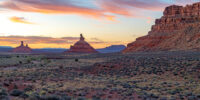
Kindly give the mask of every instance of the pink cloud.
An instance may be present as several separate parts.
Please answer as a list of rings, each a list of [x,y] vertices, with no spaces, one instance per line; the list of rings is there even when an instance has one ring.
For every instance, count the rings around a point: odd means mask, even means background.
[[[101,17],[106,18],[112,20],[114,19],[114,16],[104,14],[104,10],[103,12],[101,9],[97,9],[84,7],[78,6],[71,4],[70,0],[66,0],[65,2],[60,0],[26,0],[7,0],[5,1],[0,3],[0,8],[8,9],[17,11],[30,12],[40,13],[47,14],[76,14],[80,15],[93,17],[95,18],[99,18]]]
[[[146,1],[138,0],[101,0],[101,1],[99,0],[97,4],[107,12],[121,15],[126,16],[138,16],[140,15],[140,11],[142,10],[157,11],[162,11],[167,4],[159,1],[160,0],[150,0]]]
[[[92,17],[98,19],[102,18],[107,19],[115,22],[116,14],[128,17],[138,17],[143,16],[143,10],[150,11],[159,11],[161,12],[167,6],[171,4],[169,3],[164,2],[161,0],[96,0],[92,2],[87,2],[90,3],[95,6],[94,7],[77,5],[78,1],[68,0],[5,0],[0,2],[0,8],[13,10],[17,11],[28,12],[40,13],[47,14],[72,14]],[[181,2],[174,2],[179,4]],[[182,2],[187,0],[179,0],[182,1]],[[85,5],[87,4],[82,4]]]

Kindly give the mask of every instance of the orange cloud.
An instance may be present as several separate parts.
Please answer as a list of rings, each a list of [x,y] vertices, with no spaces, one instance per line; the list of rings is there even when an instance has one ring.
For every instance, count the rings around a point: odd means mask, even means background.
[[[153,18],[149,17],[145,18],[147,19],[147,23],[150,24],[153,20]]]
[[[148,1],[142,0],[96,0],[92,2],[87,2],[94,6],[95,7],[86,6],[89,4],[81,4],[81,2],[81,0],[80,1],[66,0],[5,0],[1,2],[0,3],[0,8],[8,9],[17,11],[30,12],[40,13],[47,14],[73,14],[85,16],[88,16],[99,19],[99,18],[103,18],[108,20],[115,21],[116,14],[128,17],[134,17],[143,12],[138,12],[142,9],[153,11],[159,11],[163,9],[167,4],[163,2],[160,0],[146,0]],[[77,5],[77,2],[80,3],[81,5]],[[112,14],[112,16],[110,15],[108,14]],[[83,5],[85,6],[80,6]],[[88,0],[84,0],[86,1]]]
[[[63,37],[57,38],[49,37],[33,36],[0,36],[0,44],[1,42],[0,46],[10,46],[15,47],[19,45],[20,41],[24,41],[30,45],[30,47],[35,48],[44,48],[49,47],[64,48],[68,48],[77,41],[79,40],[79,37]],[[90,44],[97,48],[99,48],[107,46],[114,44],[123,44],[119,41],[103,41],[97,38],[92,38],[88,40],[87,40]]]
[[[33,23],[28,21],[23,17],[18,17],[14,16],[10,18],[9,19],[9,20],[15,23],[19,23],[28,24],[35,24]]]
[[[4,8],[18,11],[29,12],[41,13],[48,14],[76,14],[85,16],[89,16],[95,18],[108,18],[112,17],[112,16],[104,14],[104,11],[100,9],[97,9],[84,7],[73,5],[70,0],[66,0],[65,2],[60,0],[48,0],[44,1],[40,0],[5,0],[5,1],[0,3],[0,8]]]

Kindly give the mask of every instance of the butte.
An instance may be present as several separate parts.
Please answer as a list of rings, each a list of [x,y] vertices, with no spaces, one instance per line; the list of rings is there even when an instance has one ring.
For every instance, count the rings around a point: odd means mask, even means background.
[[[80,36],[80,40],[77,42],[72,46],[71,46],[69,50],[64,53],[98,53],[89,43],[85,41],[85,39],[81,33]]]
[[[28,45],[27,43],[25,47],[24,44],[24,43],[25,42],[21,41],[21,45],[13,49],[13,52],[18,53],[31,53],[32,51],[32,50]]]

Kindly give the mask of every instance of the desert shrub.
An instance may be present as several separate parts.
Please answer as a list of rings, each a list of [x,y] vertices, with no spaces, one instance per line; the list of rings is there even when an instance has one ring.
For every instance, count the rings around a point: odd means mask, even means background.
[[[30,100],[40,100],[40,97],[38,93],[36,92],[32,93],[30,96]]]
[[[76,57],[75,62],[78,62],[80,60],[77,58]]]
[[[176,98],[172,96],[169,100],[178,100]]]
[[[180,100],[184,100],[185,99],[183,95],[179,95]]]
[[[61,64],[59,67],[59,69],[63,69],[64,68]]]
[[[24,99],[24,100],[29,97],[29,95],[25,93],[23,93],[19,96]]]
[[[184,94],[187,96],[192,96],[194,94],[192,92],[188,92]]]
[[[22,61],[19,61],[19,64],[22,64]]]
[[[44,63],[47,64],[51,63],[51,60],[47,59],[44,59]]]
[[[31,63],[31,60],[29,59],[28,58],[27,63]]]
[[[62,100],[71,100],[73,99],[69,96],[62,96]]]
[[[85,98],[81,97],[79,98],[76,99],[78,100],[87,100]]]
[[[200,94],[197,94],[196,97],[199,98],[200,98]]]
[[[39,100],[62,100],[60,96],[55,95],[52,95],[48,96],[41,96]]]
[[[23,92],[17,89],[15,89],[11,91],[10,94],[12,96],[21,96],[19,95],[23,94]]]
[[[159,99],[161,100],[168,100],[167,97],[163,97],[161,98]]]
[[[177,76],[179,74],[177,72],[173,72],[174,76]]]
[[[101,100],[100,97],[99,97],[95,95],[93,97],[92,95],[92,100]]]
[[[188,100],[197,100],[196,96],[195,96],[191,95],[193,96],[188,96]]]
[[[5,82],[4,81],[3,85],[8,87],[9,85],[10,87],[9,83]]]
[[[10,100],[8,96],[8,94],[6,90],[2,88],[0,88],[0,100]]]
[[[179,92],[175,90],[171,90],[167,92],[170,93],[168,94],[174,95]]]
[[[6,90],[1,88],[0,89],[0,95],[2,96],[3,95],[7,96],[8,95]]]
[[[33,87],[29,85],[30,86],[28,86],[23,90],[26,91],[32,91],[33,89]]]
[[[125,83],[121,85],[124,87],[122,88],[132,88],[131,85],[130,85],[126,83]]]
[[[18,87],[15,83],[13,89],[18,89]]]

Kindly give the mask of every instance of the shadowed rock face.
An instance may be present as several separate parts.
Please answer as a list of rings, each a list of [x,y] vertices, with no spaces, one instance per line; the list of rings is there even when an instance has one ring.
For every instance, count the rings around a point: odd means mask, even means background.
[[[23,41],[21,41],[21,45],[13,49],[13,52],[18,53],[31,53],[32,51],[32,49],[28,47],[28,43],[25,47]]]
[[[80,38],[80,40],[74,44],[74,45],[69,48],[71,49],[65,52],[69,53],[99,53],[91,46],[90,45],[90,44],[86,42],[84,37],[83,37],[81,33]]]
[[[188,5],[184,7],[183,6],[179,6],[173,5],[165,8],[165,10],[163,15],[160,19],[156,19],[155,21],[155,25],[153,25],[151,31],[145,36],[137,38],[135,42],[128,44],[127,47],[123,52],[127,52],[146,51],[169,51],[188,50],[200,50],[200,2],[192,5]]]

